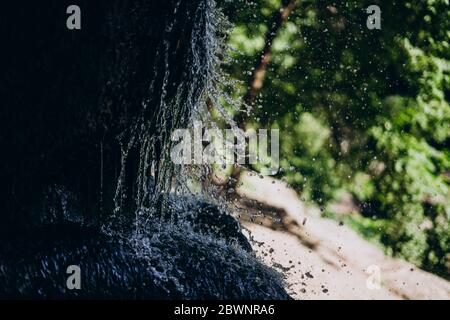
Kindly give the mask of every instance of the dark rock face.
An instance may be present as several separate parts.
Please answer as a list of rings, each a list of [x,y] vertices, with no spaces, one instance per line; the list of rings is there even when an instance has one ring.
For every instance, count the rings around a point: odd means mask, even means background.
[[[122,1],[116,0],[76,1],[55,0],[44,2],[14,1],[2,7],[0,21],[3,57],[0,61],[0,145],[3,153],[0,173],[0,298],[70,298],[209,299],[288,299],[278,275],[252,257],[250,245],[240,231],[239,224],[223,210],[193,198],[170,197],[165,215],[158,214],[159,202],[143,201],[150,213],[140,220],[140,232],[136,232],[136,199],[140,186],[136,184],[143,142],[142,137],[158,137],[152,141],[151,157],[157,166],[164,161],[163,149],[173,128],[183,127],[191,112],[190,108],[202,94],[205,72],[201,61],[206,60],[208,49],[199,36],[206,32],[207,24],[204,13],[209,8],[210,0],[154,0]],[[82,30],[70,31],[66,28],[66,8],[72,4],[78,4],[82,11]],[[66,267],[79,264],[82,272],[82,289],[70,291],[66,286]],[[125,166],[126,171],[120,195],[121,209],[119,216],[111,217],[110,213],[114,211],[117,183]],[[124,145],[127,149],[127,160],[124,164]],[[174,100],[187,101],[177,105]],[[156,171],[157,186],[160,172]]]
[[[69,222],[35,228],[34,233],[13,238],[0,246],[0,298],[75,299],[288,299],[279,276],[254,258],[251,254],[241,248],[239,244],[231,244],[227,238],[223,239],[203,233],[196,233],[175,224],[155,220],[148,227],[148,236],[136,238],[130,241],[119,236],[112,237],[104,235],[98,228],[81,226]],[[66,286],[66,268],[70,265],[78,265],[81,270],[81,290],[68,290]]]
[[[224,209],[210,203],[200,201],[192,197],[171,197],[171,200],[164,215],[160,220],[167,222],[194,233],[196,233],[225,241],[229,245],[235,245],[248,252],[252,252],[252,247],[247,239],[242,233],[239,223]]]
[[[152,157],[157,163],[162,157],[161,151],[172,128],[176,126],[183,127],[191,111],[185,108],[174,113],[164,110],[179,94],[179,99],[188,100],[185,83],[201,90],[203,80],[201,70],[190,70],[194,58],[205,59],[204,51],[193,37],[206,27],[202,14],[205,9],[205,0],[178,1],[172,0],[129,1],[109,0],[80,0],[75,2],[81,9],[81,30],[68,30],[66,26],[66,9],[73,1],[50,0],[45,3],[18,1],[7,4],[1,11],[1,38],[4,43],[0,65],[0,121],[2,156],[0,195],[3,214],[9,213],[11,225],[21,219],[29,221],[30,212],[38,213],[49,186],[62,186],[77,197],[80,212],[85,216],[112,213],[117,183],[122,167],[123,148],[132,145],[127,155],[126,174],[122,197],[123,207],[133,210],[137,191],[136,184],[141,138],[137,132],[134,137],[132,130],[138,131],[137,126],[145,126],[146,136],[156,136]]]

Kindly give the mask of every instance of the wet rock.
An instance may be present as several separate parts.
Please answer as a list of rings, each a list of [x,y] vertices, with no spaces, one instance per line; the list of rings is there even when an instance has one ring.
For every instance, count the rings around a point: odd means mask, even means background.
[[[226,209],[198,199],[194,197],[188,197],[172,197],[164,216],[164,221],[171,221],[171,223],[177,224],[183,228],[199,234],[208,235],[222,240],[231,245],[236,245],[249,252],[253,251],[251,245],[247,238],[242,234],[239,222],[232,216],[228,213]]]
[[[103,234],[99,228],[82,226],[69,222],[35,228],[34,232],[12,238],[0,244],[0,298],[75,299],[265,299],[289,299],[279,275],[256,259],[252,254],[236,246],[231,246],[224,240],[202,233],[188,232],[179,225],[155,220],[148,225],[147,234],[141,234],[136,238],[122,238],[117,235],[113,237]],[[69,290],[66,285],[67,275],[66,270],[69,265],[78,265],[81,270],[81,290]]]
[[[178,298],[201,299],[288,299],[278,274],[261,263],[250,253],[251,247],[240,231],[238,223],[221,209],[197,199],[166,197],[167,208],[141,196],[154,167],[155,190],[170,191],[174,177],[164,153],[174,129],[185,127],[205,93],[207,79],[215,78],[212,73],[217,67],[213,50],[218,50],[214,31],[219,19],[212,19],[213,2],[209,0],[186,0],[122,1],[116,0],[78,1],[82,16],[81,30],[67,30],[65,10],[72,2],[53,0],[46,4],[18,1],[7,3],[1,11],[1,37],[6,44],[2,52],[5,58],[0,60],[0,116],[2,160],[0,171],[0,298],[130,298],[169,299]],[[79,265],[81,269],[81,290],[68,290],[66,286],[68,265]],[[137,218],[142,206],[145,214]]]

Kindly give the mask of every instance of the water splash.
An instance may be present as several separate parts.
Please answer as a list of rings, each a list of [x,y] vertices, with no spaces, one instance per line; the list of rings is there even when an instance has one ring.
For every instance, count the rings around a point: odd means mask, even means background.
[[[151,207],[154,203],[154,195],[167,195],[174,192],[180,194],[190,193],[189,180],[204,180],[210,169],[206,165],[195,168],[186,166],[174,166],[170,158],[170,151],[173,146],[170,138],[173,131],[178,128],[192,127],[194,120],[200,120],[211,124],[211,108],[216,109],[231,127],[237,126],[223,105],[224,102],[237,108],[238,103],[224,92],[224,85],[232,85],[222,70],[222,64],[227,61],[227,46],[225,40],[226,33],[230,26],[225,17],[218,8],[214,0],[202,0],[193,13],[193,29],[190,35],[189,43],[183,44],[180,38],[175,46],[172,40],[176,31],[181,0],[175,4],[172,18],[167,20],[162,43],[156,50],[156,62],[163,61],[164,70],[158,70],[155,63],[154,76],[145,98],[142,103],[141,111],[129,128],[118,137],[122,152],[121,157],[121,169],[118,179],[115,197],[115,216],[129,209],[124,207],[124,200],[130,196],[126,186],[127,167],[130,152],[134,149],[138,150],[139,157],[138,161],[135,185],[135,209],[138,217],[142,216],[143,209]],[[182,45],[188,46],[186,68],[176,88],[168,88],[172,85],[173,55]],[[150,184],[154,184],[155,188],[151,195],[148,191]],[[168,204],[164,198],[161,204],[162,211]],[[162,81],[155,81],[162,76]],[[157,102],[154,97],[159,97]]]
[[[3,236],[0,248],[0,297],[77,298],[130,298],[249,299],[288,298],[279,276],[254,257],[247,239],[242,235],[238,222],[219,206],[209,205],[206,200],[210,190],[205,188],[198,198],[190,197],[192,183],[204,179],[209,167],[175,167],[170,160],[171,136],[174,129],[190,127],[195,119],[217,126],[211,119],[210,108],[217,110],[231,127],[236,125],[222,104],[238,108],[238,104],[224,93],[223,86],[232,84],[222,72],[221,65],[226,59],[226,46],[224,38],[229,26],[213,0],[142,1],[138,2],[104,1],[101,6],[98,32],[86,40],[96,42],[98,36],[104,37],[107,52],[99,52],[91,59],[91,50],[80,58],[77,65],[93,64],[100,75],[88,84],[101,86],[99,95],[93,95],[91,99],[69,104],[64,95],[56,100],[66,102],[60,115],[80,117],[71,128],[78,132],[69,137],[77,141],[63,141],[56,145],[74,147],[83,155],[58,156],[52,164],[61,158],[64,165],[57,173],[56,184],[45,195],[44,207],[38,210],[45,220],[33,227],[27,218],[22,233],[10,232]],[[83,265],[84,290],[69,293],[65,285],[65,266],[75,262]],[[158,23],[149,21],[146,12],[152,12],[157,3],[172,9],[157,21],[165,21],[162,30],[148,30],[149,26],[159,28]],[[114,211],[100,231],[103,215],[109,213],[114,193]],[[120,163],[117,174],[115,169],[117,148],[120,145]],[[98,197],[101,201],[99,207],[107,212],[96,213]],[[99,198],[96,193],[97,177],[100,182]],[[104,22],[103,9],[111,10]],[[99,175],[92,169],[98,160]],[[93,217],[92,227],[84,218]],[[59,102],[48,113],[59,110]],[[61,74],[59,66],[51,74]],[[88,105],[87,109],[71,107],[81,105]],[[117,145],[110,142],[118,134]],[[47,62],[48,52],[41,52]],[[57,128],[48,132],[59,132],[59,122]],[[32,166],[26,173],[35,173]],[[98,140],[100,149],[93,148]],[[91,49],[99,49],[92,42]]]

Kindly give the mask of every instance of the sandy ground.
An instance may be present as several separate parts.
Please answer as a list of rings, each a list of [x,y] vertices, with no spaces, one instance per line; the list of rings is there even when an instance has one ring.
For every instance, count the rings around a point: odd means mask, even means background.
[[[264,227],[253,224],[246,224],[245,227],[249,229],[253,238],[256,242],[254,248],[265,263],[275,268],[284,275],[288,292],[296,299],[400,299],[398,295],[392,292],[388,288],[382,287],[378,290],[367,288],[368,275],[361,270],[357,270],[346,261],[337,255],[325,256],[302,245],[296,236],[282,232],[274,231]]]
[[[284,225],[292,226],[282,230],[263,219],[255,219],[253,224],[244,218],[243,225],[252,241],[258,256],[267,264],[279,270],[285,277],[286,287],[293,297],[299,299],[450,299],[450,282],[419,269],[407,262],[386,256],[381,249],[366,241],[348,227],[331,220],[322,218],[315,211],[305,207],[296,194],[281,182],[267,178],[261,179],[257,176],[244,175],[242,186],[238,193],[241,197],[262,203],[266,206],[284,214]]]

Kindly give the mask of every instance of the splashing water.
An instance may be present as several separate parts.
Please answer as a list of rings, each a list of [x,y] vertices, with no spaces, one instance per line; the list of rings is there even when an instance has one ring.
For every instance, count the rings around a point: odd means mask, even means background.
[[[168,88],[172,69],[170,55],[179,48],[173,48],[173,41],[166,40],[172,38],[178,22],[178,15],[181,0],[175,4],[172,19],[167,20],[164,32],[164,40],[156,50],[156,61],[163,61],[164,70],[154,70],[154,77],[142,105],[141,112],[133,121],[129,129],[119,136],[119,142],[122,150],[121,163],[121,171],[118,179],[115,200],[115,215],[120,214],[129,209],[123,206],[123,200],[129,196],[126,191],[127,163],[131,149],[137,149],[139,154],[135,186],[135,207],[137,220],[140,220],[148,208],[154,205],[154,196],[167,195],[173,192],[180,194],[190,193],[188,183],[190,179],[203,180],[209,171],[207,165],[195,168],[184,166],[174,166],[170,158],[170,151],[173,146],[170,138],[174,129],[192,127],[194,120],[201,120],[207,123],[211,122],[210,107],[216,109],[231,127],[236,127],[235,122],[222,105],[222,101],[237,108],[239,103],[222,91],[224,85],[230,84],[230,80],[224,75],[221,66],[227,60],[224,54],[227,50],[225,35],[230,26],[221,11],[217,8],[214,0],[203,0],[193,13],[193,28],[189,41],[188,58],[185,64],[188,68],[184,72],[182,81],[174,88]],[[161,209],[165,210],[167,203],[163,196]],[[149,195],[149,185],[154,185],[154,191]],[[149,117],[149,104],[154,114]],[[155,81],[158,77],[162,79],[159,83]],[[176,45],[180,46],[180,39]]]
[[[224,93],[223,86],[234,85],[222,71],[222,64],[227,62],[225,36],[230,27],[214,0],[159,0],[128,3],[105,1],[100,5],[91,1],[85,2],[100,12],[101,17],[96,35],[86,34],[88,46],[93,52],[81,52],[76,66],[92,64],[99,77],[85,84],[87,88],[100,84],[99,94],[81,100],[58,96],[50,107],[46,106],[44,115],[60,112],[59,116],[73,122],[66,133],[66,125],[52,122],[46,138],[57,132],[64,132],[70,139],[62,134],[55,145],[63,152],[45,154],[52,173],[32,176],[40,182],[24,189],[17,198],[18,202],[29,196],[28,190],[51,186],[44,193],[44,201],[32,209],[44,212],[42,221],[26,228],[25,236],[11,232],[1,236],[0,257],[0,297],[138,298],[249,299],[288,298],[279,275],[256,259],[247,240],[241,232],[238,222],[227,213],[224,203],[211,204],[213,190],[205,188],[194,198],[191,184],[205,180],[210,170],[208,166],[174,166],[170,158],[172,146],[171,135],[176,128],[190,128],[197,119],[216,127],[209,110],[215,109],[230,127],[237,127],[223,104],[239,109],[239,103]],[[60,280],[66,276],[64,267],[79,260],[86,275],[84,291],[68,292]],[[163,26],[149,20],[148,15],[155,11],[156,4],[164,5],[164,11],[157,15]],[[60,41],[58,49],[72,57],[72,42]],[[86,74],[68,66],[65,70],[69,76],[84,78],[93,71]],[[49,71],[51,85],[67,85],[65,82],[54,84],[53,75],[63,73],[58,65]],[[105,210],[106,222],[97,216],[95,210]],[[49,53],[40,47],[39,53],[47,63]],[[98,35],[105,38],[101,47],[94,44]],[[24,176],[36,171],[33,164],[24,171]],[[30,160],[42,159],[39,155],[29,152]],[[94,223],[83,219],[92,212]],[[46,28],[37,30],[37,35],[47,34]],[[45,93],[39,93],[39,97],[47,103]],[[16,159],[12,157],[8,160],[12,168]],[[120,160],[116,158],[116,148],[120,149]],[[94,179],[94,168],[101,172]],[[38,78],[29,81],[41,85]],[[52,172],[55,162],[59,171]],[[65,156],[64,150],[70,150],[70,156]],[[38,109],[29,107],[24,113]],[[17,173],[25,167],[17,165]],[[102,15],[107,8],[107,18]],[[120,167],[115,171],[116,161]]]

